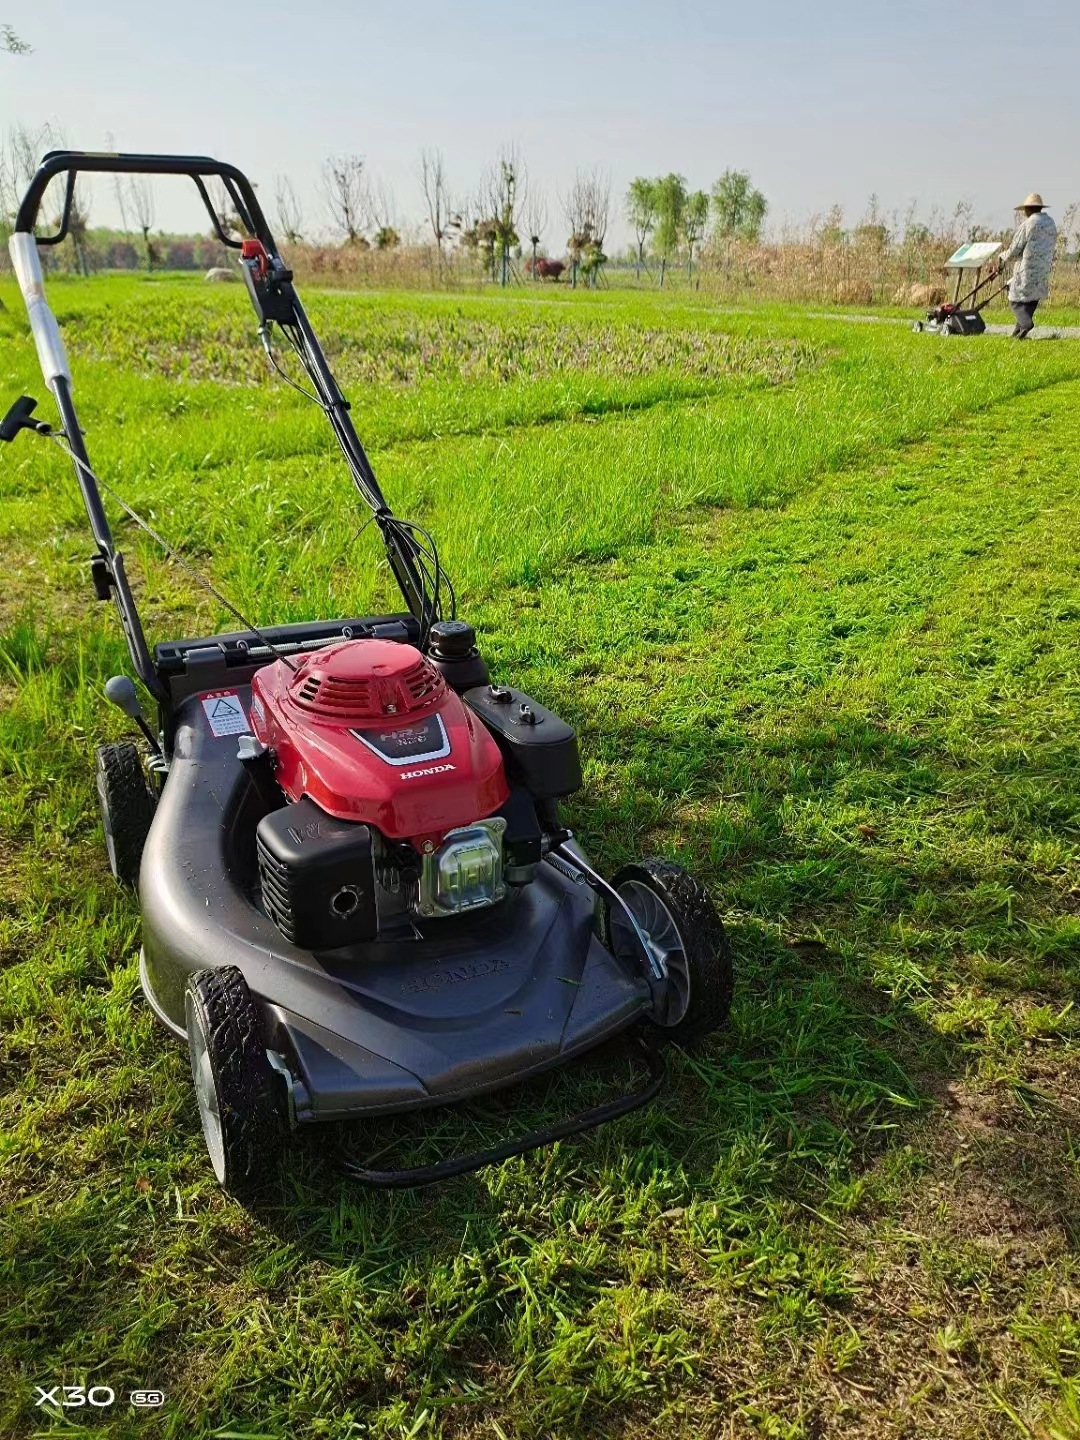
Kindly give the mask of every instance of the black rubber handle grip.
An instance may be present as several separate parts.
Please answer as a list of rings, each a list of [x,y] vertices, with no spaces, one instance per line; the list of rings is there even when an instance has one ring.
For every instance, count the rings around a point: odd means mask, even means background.
[[[38,402],[32,397],[23,395],[14,402],[0,423],[0,441],[11,442],[20,431],[26,427]]]

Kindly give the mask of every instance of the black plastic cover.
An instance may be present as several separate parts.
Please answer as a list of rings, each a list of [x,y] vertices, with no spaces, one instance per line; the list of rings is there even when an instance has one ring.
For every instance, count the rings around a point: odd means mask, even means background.
[[[521,783],[538,799],[553,799],[568,795],[580,788],[582,777],[576,734],[569,725],[529,696],[511,687],[490,685],[469,689],[463,696],[465,703],[480,717],[496,739],[504,756],[509,781]]]
[[[288,941],[307,950],[333,949],[376,937],[378,925],[372,841],[370,827],[333,818],[306,796],[299,801],[264,816],[256,828],[258,862],[264,908]]]
[[[508,799],[496,813],[507,821],[503,841],[507,865],[517,867],[539,864],[543,855],[541,829],[535,805],[531,796],[523,787],[513,786]]]

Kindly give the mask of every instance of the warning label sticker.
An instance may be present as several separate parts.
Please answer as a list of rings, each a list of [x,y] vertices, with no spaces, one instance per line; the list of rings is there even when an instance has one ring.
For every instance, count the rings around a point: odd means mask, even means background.
[[[201,702],[213,735],[218,738],[231,735],[249,733],[250,726],[237,692],[233,691],[209,692],[201,697]]]

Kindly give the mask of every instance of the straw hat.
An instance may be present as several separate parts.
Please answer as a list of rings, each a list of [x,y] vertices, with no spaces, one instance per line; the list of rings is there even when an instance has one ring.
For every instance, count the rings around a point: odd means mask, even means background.
[[[1045,203],[1041,195],[1036,192],[1032,192],[1015,208],[1019,209],[1034,208],[1042,209],[1046,208]]]

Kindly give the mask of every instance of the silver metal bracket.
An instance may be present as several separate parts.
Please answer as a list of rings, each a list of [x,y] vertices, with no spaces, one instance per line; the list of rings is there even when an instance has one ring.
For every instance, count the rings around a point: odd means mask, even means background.
[[[566,842],[562,842],[546,854],[545,860],[576,883],[587,885],[619,908],[628,921],[642,949],[653,980],[657,982],[667,980],[666,968],[654,952],[647,936],[627,904],[615,889],[606,881],[579,855],[566,849]]]

